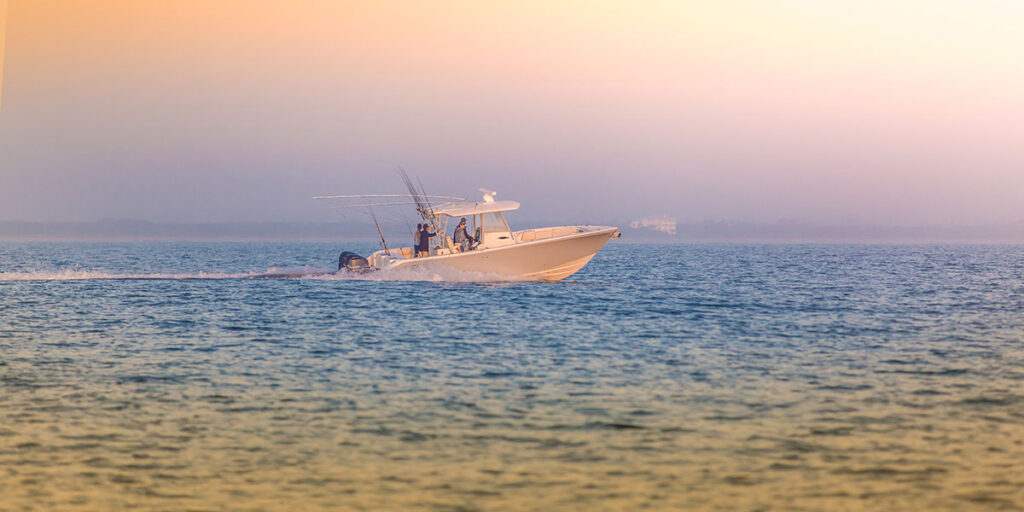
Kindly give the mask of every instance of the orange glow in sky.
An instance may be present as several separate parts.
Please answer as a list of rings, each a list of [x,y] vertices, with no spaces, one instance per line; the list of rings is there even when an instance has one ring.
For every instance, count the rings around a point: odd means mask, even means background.
[[[0,0],[0,109],[2,109],[3,87],[4,54],[5,50],[6,32],[7,4],[7,0]]]
[[[483,185],[522,200],[540,217],[624,218],[664,212],[685,220],[819,219],[839,223],[968,223],[1024,220],[1024,150],[1018,142],[1024,132],[1024,36],[1018,28],[1024,14],[1022,2],[934,0],[839,2],[811,1],[420,1],[273,1],[11,0],[0,155],[5,181],[19,185],[0,192],[0,219],[132,217],[159,220],[313,219],[320,214],[313,206],[287,207],[312,194],[393,190],[397,165],[434,182],[433,191],[464,195]],[[50,192],[70,196],[57,210],[40,206],[39,197]]]

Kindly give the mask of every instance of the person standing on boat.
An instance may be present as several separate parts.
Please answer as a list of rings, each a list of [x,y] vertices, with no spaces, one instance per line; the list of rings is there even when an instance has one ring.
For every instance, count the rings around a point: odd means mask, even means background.
[[[413,236],[413,249],[414,257],[419,257],[419,248],[421,237],[422,224],[418,222],[416,230]]]
[[[460,252],[465,252],[469,249],[470,245],[474,240],[468,233],[466,227],[466,219],[462,218],[454,233],[453,238],[454,243],[460,247]]]
[[[422,255],[429,255],[429,246],[430,238],[436,236],[436,233],[430,233],[428,225],[424,223],[420,232],[418,244],[418,252]]]

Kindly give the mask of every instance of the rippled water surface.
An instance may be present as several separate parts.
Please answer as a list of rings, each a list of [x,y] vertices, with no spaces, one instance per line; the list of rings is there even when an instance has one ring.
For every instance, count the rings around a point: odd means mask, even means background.
[[[438,282],[459,276],[379,276],[368,279],[251,279],[269,269],[329,269],[343,246],[311,243],[6,243],[0,243],[0,510],[637,510],[1021,510],[1024,504],[1024,246],[662,245],[611,244],[569,282],[554,283]]]

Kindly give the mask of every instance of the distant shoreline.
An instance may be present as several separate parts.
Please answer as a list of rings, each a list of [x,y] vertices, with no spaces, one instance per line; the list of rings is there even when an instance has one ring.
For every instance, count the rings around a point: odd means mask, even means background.
[[[902,243],[1017,244],[1024,243],[1024,223],[980,226],[836,226],[790,223],[762,223],[704,222],[679,224],[673,236],[648,229],[628,227],[628,222],[606,221],[600,224],[618,225],[623,233],[622,242],[655,243],[848,243],[881,244]],[[333,223],[283,222],[165,223],[131,220],[103,220],[92,222],[46,222],[0,221],[0,241],[103,241],[116,242],[139,241],[229,241],[252,242],[296,241],[317,242],[352,241],[377,241],[375,225],[357,222]],[[385,222],[382,226],[388,239],[399,243],[408,237],[407,226]],[[558,224],[558,222],[521,222],[523,228]]]

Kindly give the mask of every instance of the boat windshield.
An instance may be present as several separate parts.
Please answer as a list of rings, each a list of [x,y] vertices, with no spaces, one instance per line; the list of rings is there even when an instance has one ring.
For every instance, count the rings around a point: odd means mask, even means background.
[[[502,233],[511,231],[503,215],[499,212],[493,212],[493,213],[482,214],[483,233]]]

